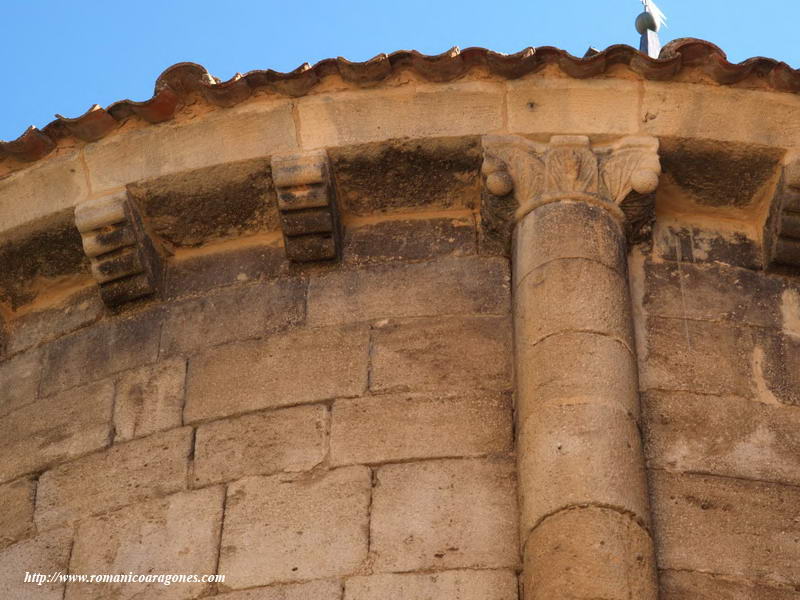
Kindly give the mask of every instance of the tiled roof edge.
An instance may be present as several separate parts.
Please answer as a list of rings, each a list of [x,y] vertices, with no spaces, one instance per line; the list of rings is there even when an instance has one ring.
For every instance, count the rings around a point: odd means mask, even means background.
[[[335,75],[352,84],[365,87],[378,84],[399,69],[410,69],[428,81],[445,82],[459,78],[478,65],[501,78],[516,79],[553,63],[573,78],[587,78],[605,74],[611,66],[622,64],[649,80],[669,80],[686,67],[700,68],[720,85],[734,84],[754,75],[764,79],[773,90],[794,93],[800,91],[800,72],[785,63],[762,57],[752,58],[738,64],[728,62],[725,53],[711,42],[686,37],[666,44],[659,59],[653,59],[629,46],[615,45],[588,58],[579,58],[554,47],[527,48],[514,54],[507,55],[482,48],[453,49],[438,55],[425,55],[415,51],[401,51],[379,55],[365,62],[351,62],[343,58],[325,59],[312,66],[305,64],[288,73],[265,70],[255,70],[223,82],[214,77],[201,65],[185,62],[168,67],[157,79],[153,97],[143,102],[122,100],[104,109],[97,104],[76,119],[60,116],[40,130],[32,126],[14,141],[0,141],[0,161],[9,158],[31,163],[48,155],[62,138],[73,137],[89,142],[101,139],[133,115],[153,124],[170,120],[185,97],[197,92],[212,104],[224,107],[237,105],[259,90],[297,98],[306,94],[326,76]]]

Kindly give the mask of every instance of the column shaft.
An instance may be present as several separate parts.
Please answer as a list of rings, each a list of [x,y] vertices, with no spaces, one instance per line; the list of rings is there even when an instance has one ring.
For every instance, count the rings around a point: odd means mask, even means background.
[[[639,411],[637,372],[626,264],[626,239],[617,215],[598,205],[566,199],[532,209],[516,226],[514,257],[514,299],[518,451],[525,600],[553,599],[656,600],[657,594],[653,546],[649,531],[649,512],[645,468],[638,425]]]

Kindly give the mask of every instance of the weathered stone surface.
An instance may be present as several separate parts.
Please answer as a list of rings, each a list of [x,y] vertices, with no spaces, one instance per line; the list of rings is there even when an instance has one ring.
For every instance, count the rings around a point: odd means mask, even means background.
[[[518,333],[526,343],[535,343],[550,335],[567,331],[589,331],[614,337],[623,341],[632,339],[630,305],[626,276],[595,261],[577,258],[552,261],[532,271],[516,283],[514,304],[527,309],[519,311],[515,326]],[[586,300],[589,289],[592,295],[592,302]]]
[[[517,578],[513,571],[477,570],[455,570],[426,574],[382,574],[349,578],[346,582],[344,600],[378,600],[391,599],[428,600],[518,600]]]
[[[100,379],[114,373],[154,361],[157,356],[162,319],[162,313],[157,309],[126,317],[119,317],[59,339],[48,345],[45,358],[41,391],[45,395],[89,381]]]
[[[502,128],[503,85],[491,82],[455,82],[446,84],[375,90],[362,90],[305,96],[297,101],[300,124],[299,129],[301,146],[305,148],[321,148],[407,137],[463,136]]]
[[[293,331],[272,336],[265,341],[237,343],[221,346],[190,359],[187,384],[187,394],[184,419],[190,422],[220,417],[265,408],[290,405],[340,397],[352,397],[362,395],[367,386],[368,329],[359,325],[340,328],[325,328]]]
[[[186,300],[172,305],[167,309],[161,342],[161,355],[196,351],[203,348],[234,340],[256,337],[299,323],[304,320],[306,281],[292,278],[254,285],[230,287],[195,299]]]
[[[766,327],[781,327],[781,297],[785,286],[781,280],[750,270],[718,264],[700,264],[665,262],[656,263],[646,264],[646,277],[644,303],[645,312],[653,316],[714,321],[723,321]]]
[[[626,412],[636,421],[639,414],[638,383],[636,363],[630,349],[618,340],[600,334],[581,332],[569,332],[548,337],[532,346],[526,343],[523,332],[516,335],[515,341],[518,364],[530,366],[516,371],[517,393],[517,422],[524,423],[530,414],[545,404],[571,404],[582,402],[616,407]]]
[[[412,264],[394,264],[354,270],[340,270],[311,279],[309,286],[308,319],[310,325],[321,325],[380,319],[462,314],[505,314],[509,311],[510,279],[507,260],[497,258],[470,257],[466,258],[447,258],[431,262]]]
[[[656,220],[653,236],[654,256],[668,260],[693,263],[719,263],[751,269],[760,269],[763,265],[760,245],[743,231],[716,231],[695,226],[690,223],[675,221],[668,218]]]
[[[74,295],[60,305],[22,314],[14,319],[10,329],[7,350],[9,354],[19,352],[46,341],[56,338],[97,321],[102,315],[105,309],[95,287]]]
[[[676,392],[649,392],[642,396],[646,414],[644,421],[645,450],[650,467],[681,471],[699,472],[739,478],[754,479],[800,485],[800,465],[797,459],[800,454],[800,415],[796,409],[788,406],[772,405],[736,397],[723,397]]]
[[[665,600],[797,600],[797,591],[793,587],[785,588],[778,588],[733,581],[711,574],[687,571],[677,571],[665,570],[660,572],[659,581],[661,590],[660,599]]]
[[[92,190],[96,192],[121,186],[132,182],[191,169],[263,156],[268,151],[293,150],[296,146],[294,129],[289,100],[244,104],[183,124],[166,124],[156,128],[145,128],[122,135],[112,136],[86,147],[85,154]]]
[[[561,201],[544,205],[535,209],[535,215],[521,220],[517,230],[517,243],[515,247],[515,274],[518,282],[533,270],[553,260],[576,258],[598,261],[623,275],[626,273],[626,246],[623,230],[607,209],[584,202]]]
[[[221,486],[202,490],[174,494],[164,498],[124,508],[106,515],[85,519],[76,527],[75,540],[70,561],[70,572],[77,573],[197,574],[201,575],[215,573],[223,510],[224,490]],[[168,585],[161,583],[68,583],[65,600],[103,600],[111,597],[122,600],[144,597],[158,599],[188,599],[207,594],[212,584],[175,582]]]
[[[634,82],[610,81],[599,79],[577,79],[557,77],[531,77],[508,82],[508,108],[509,130],[517,133],[542,132],[571,134],[577,132],[585,134],[636,134],[640,128],[640,120],[638,100],[639,93],[638,84]]]
[[[523,587],[526,600],[542,600],[554,598],[626,600],[633,598],[644,600],[657,600],[656,570],[653,561],[653,543],[648,534],[628,516],[609,509],[590,507],[563,511],[547,518],[532,533],[526,547]]]
[[[490,392],[452,396],[445,394],[396,394],[350,400],[339,400],[333,405],[331,432],[331,460],[333,464],[374,463],[432,457],[470,456],[510,452],[513,448],[511,399],[507,394]]]
[[[394,140],[388,143],[365,144],[347,148],[333,148],[329,150],[336,178],[338,201],[344,213],[362,216],[372,216],[376,213],[395,213],[423,209],[433,210],[475,208],[480,202],[479,173],[481,156],[478,140],[474,137],[419,139],[406,141]]]
[[[3,225],[3,230],[14,228],[51,215],[62,210],[69,209],[87,195],[87,190],[85,173],[77,152],[72,152],[61,158],[52,158],[38,165],[0,180],[0,221]]]
[[[149,224],[158,236],[177,247],[195,246],[212,241],[278,229],[278,217],[274,191],[270,175],[269,159],[263,158],[230,162],[220,160],[219,164],[131,183],[127,188],[129,193],[143,208]]]
[[[226,574],[225,588],[242,588],[273,583],[339,576],[354,573],[367,557],[369,508],[371,483],[370,470],[364,467],[349,467],[332,471],[300,476],[279,475],[270,477],[250,477],[229,485],[219,567],[219,572]]]
[[[0,506],[4,507],[0,515],[0,548],[4,547],[28,536],[35,532],[33,518],[36,481],[29,478],[23,478],[0,486]]]
[[[644,87],[640,116],[647,116],[643,123],[644,131],[651,135],[672,136],[679,132],[680,136],[783,147],[800,133],[797,125],[800,121],[797,104],[767,91],[739,89],[728,86],[718,88],[710,95],[705,87],[690,83],[647,81]],[[768,118],[759,118],[759,113],[767,104],[770,108]],[[738,116],[735,120],[731,118],[732,113]]]
[[[377,472],[377,482],[373,493],[371,531],[371,549],[375,554],[375,569],[391,571],[410,571],[420,569],[492,568],[513,567],[518,564],[517,545],[517,507],[514,465],[506,460],[465,459],[461,460],[440,460],[382,466]]]
[[[745,578],[752,582],[773,585],[800,585],[800,520],[797,515],[800,504],[800,490],[796,487],[700,475],[673,474],[653,469],[650,477],[655,533],[660,568],[700,571]]]
[[[633,514],[641,521],[647,523],[649,519],[649,508],[646,490],[644,463],[638,429],[634,421],[624,412],[615,407],[589,404],[541,405],[520,427],[518,447],[519,457],[519,483],[521,502],[521,527],[523,537],[544,518],[565,507],[588,504],[611,506]]]
[[[0,381],[2,385],[0,392],[0,417],[29,404],[36,400],[41,371],[40,353],[36,350],[15,356],[0,363]]]
[[[421,260],[438,257],[471,255],[477,253],[475,224],[473,216],[456,213],[451,216],[381,221],[373,224],[362,224],[345,228],[343,244],[343,260],[345,264],[380,263],[401,260]]]
[[[66,460],[72,459],[107,446],[110,442],[114,385],[106,381],[76,388],[25,406],[5,416],[0,419],[0,455],[3,459],[0,463],[0,481],[7,481],[24,474],[34,472]]]
[[[39,573],[48,576],[55,573],[66,573],[68,569],[69,557],[72,540],[72,531],[69,527],[46,532],[0,551],[0,597],[17,600],[63,600],[65,583],[60,582],[36,584],[24,581],[26,573]]]
[[[202,425],[197,429],[194,460],[194,481],[197,486],[237,479],[250,475],[263,475],[286,471],[303,471],[311,469],[323,460],[326,450],[327,409],[322,405],[296,407],[224,420]]]
[[[116,384],[114,411],[115,443],[149,435],[156,432],[181,426],[186,368],[186,359],[175,358],[129,371],[121,375]]]
[[[93,454],[44,473],[39,480],[35,518],[38,528],[47,528],[118,508],[153,497],[185,489],[192,433],[190,427],[153,435],[115,446],[103,452]]]
[[[376,391],[409,391],[468,389],[484,389],[505,390],[511,387],[511,328],[507,318],[480,317],[476,318],[445,318],[390,322],[374,330],[370,387]]]
[[[753,364],[756,357],[750,330],[733,324],[651,317],[647,321],[647,346],[639,350],[642,389],[680,390],[714,394],[731,394],[746,397],[750,396],[753,383]]]
[[[303,583],[284,584],[238,591],[213,596],[218,600],[341,600],[342,592],[340,583],[335,580],[321,580]]]
[[[214,288],[260,280],[285,274],[288,266],[283,248],[275,242],[269,244],[265,242],[249,245],[222,246],[209,253],[199,253],[171,260],[168,269],[165,294],[169,297],[175,297],[207,291]]]

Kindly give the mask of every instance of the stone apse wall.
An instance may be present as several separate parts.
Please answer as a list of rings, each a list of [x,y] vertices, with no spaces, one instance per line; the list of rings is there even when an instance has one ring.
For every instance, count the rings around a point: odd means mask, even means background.
[[[796,163],[800,99],[765,82],[761,71],[721,83],[705,62],[686,60],[669,81],[653,81],[631,65],[615,64],[589,78],[575,79],[565,65],[549,64],[514,79],[477,67],[444,82],[407,65],[368,89],[330,73],[302,95],[256,94],[221,109],[208,99],[214,85],[166,79],[180,101],[173,117],[158,125],[131,115],[102,136],[64,135],[49,156],[27,164],[12,156],[0,163],[0,291],[3,321],[0,368],[0,598],[293,600],[800,599],[800,225],[800,171]],[[24,573],[224,573],[224,584],[24,583]]]

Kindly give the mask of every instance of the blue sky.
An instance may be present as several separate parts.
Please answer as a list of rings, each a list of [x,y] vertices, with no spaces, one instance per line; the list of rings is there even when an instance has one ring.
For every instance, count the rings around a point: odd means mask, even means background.
[[[617,43],[639,44],[632,22],[641,10],[640,0],[572,0],[480,1],[404,0],[395,2],[258,0],[112,0],[103,4],[65,0],[0,0],[0,34],[2,41],[3,92],[0,96],[0,139],[14,139],[29,125],[44,126],[57,112],[69,117],[79,116],[93,103],[105,106],[119,99],[143,100],[150,96],[156,77],[169,65],[182,61],[200,62],[213,74],[225,80],[238,71],[267,68],[284,71],[331,56],[343,56],[351,60],[365,60],[381,52],[412,48],[428,53],[439,53],[453,46],[482,46],[509,53],[528,46],[555,45],[581,56],[589,45],[601,48]],[[800,41],[796,32],[800,16],[800,2],[793,0],[660,0],[659,5],[669,18],[669,28],[662,31],[662,41],[680,37],[700,37],[720,45],[734,63],[756,55],[773,57],[800,68]]]

